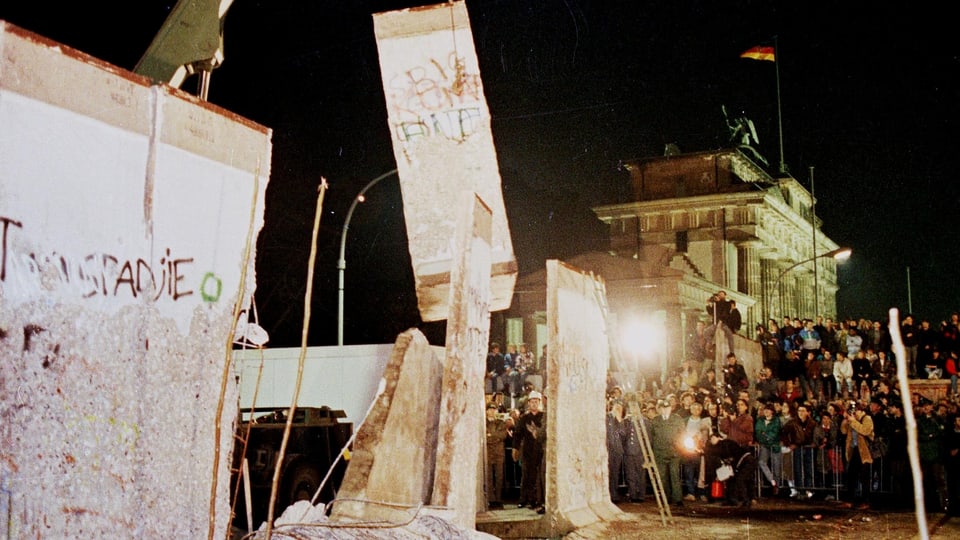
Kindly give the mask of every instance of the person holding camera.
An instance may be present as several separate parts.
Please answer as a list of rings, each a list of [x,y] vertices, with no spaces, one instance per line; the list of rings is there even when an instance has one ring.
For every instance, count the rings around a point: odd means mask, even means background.
[[[723,383],[727,394],[734,400],[740,391],[749,389],[749,381],[744,366],[739,364],[736,355],[732,352],[727,355],[727,364],[723,369]]]
[[[749,413],[749,405],[747,401],[743,399],[738,399],[735,404],[733,410],[728,409],[724,411],[724,415],[720,422],[720,431],[726,434],[726,438],[730,439],[745,447],[749,447],[753,444],[754,436],[754,422],[753,418]]]
[[[870,441],[874,436],[874,425],[872,419],[867,413],[867,406],[861,402],[850,402],[850,408],[845,413],[840,429],[842,434],[846,436],[845,449],[845,455],[847,462],[845,485],[847,490],[848,502],[844,506],[857,508],[862,510],[869,509],[871,496],[871,480],[870,475],[872,460],[870,449]]]

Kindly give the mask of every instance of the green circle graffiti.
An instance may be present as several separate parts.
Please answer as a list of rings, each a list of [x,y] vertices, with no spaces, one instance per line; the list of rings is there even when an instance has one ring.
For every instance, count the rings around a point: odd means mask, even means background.
[[[200,289],[202,299],[206,302],[215,302],[219,300],[222,290],[222,280],[213,273],[208,271],[203,278]],[[208,291],[208,287],[215,287],[215,292]],[[213,281],[213,286],[208,284]]]

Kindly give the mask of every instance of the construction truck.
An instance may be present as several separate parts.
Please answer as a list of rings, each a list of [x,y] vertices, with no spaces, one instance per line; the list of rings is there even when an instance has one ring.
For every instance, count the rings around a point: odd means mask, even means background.
[[[274,510],[277,517],[288,506],[299,500],[312,500],[323,482],[323,487],[315,502],[319,504],[333,500],[344,476],[347,463],[344,459],[336,459],[351,439],[353,424],[339,421],[346,416],[345,412],[327,407],[303,407],[295,410],[280,476]],[[287,420],[286,409],[259,408],[242,412],[246,419],[237,428],[231,479],[231,495],[236,494],[236,506],[234,510],[234,525],[244,529],[250,526],[255,529],[267,518],[273,478]],[[250,498],[250,513],[245,501]],[[247,524],[248,516],[253,519]]]

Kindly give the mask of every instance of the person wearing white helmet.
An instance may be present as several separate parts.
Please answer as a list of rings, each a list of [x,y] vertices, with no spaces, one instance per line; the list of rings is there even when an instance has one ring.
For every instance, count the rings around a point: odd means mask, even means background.
[[[515,458],[519,458],[521,466],[521,484],[519,508],[528,507],[540,513],[544,513],[544,489],[543,482],[544,472],[543,465],[546,433],[545,424],[545,414],[542,409],[543,396],[538,391],[534,390],[527,395],[526,404],[526,411],[521,415],[515,430],[515,436],[519,443],[514,445]]]

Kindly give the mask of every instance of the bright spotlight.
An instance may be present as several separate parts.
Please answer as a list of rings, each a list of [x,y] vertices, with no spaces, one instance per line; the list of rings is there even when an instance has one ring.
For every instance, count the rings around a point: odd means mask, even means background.
[[[634,319],[625,323],[622,328],[622,334],[621,336],[623,347],[632,354],[642,357],[646,357],[659,351],[662,346],[663,338],[663,330],[662,326],[638,319]]]

